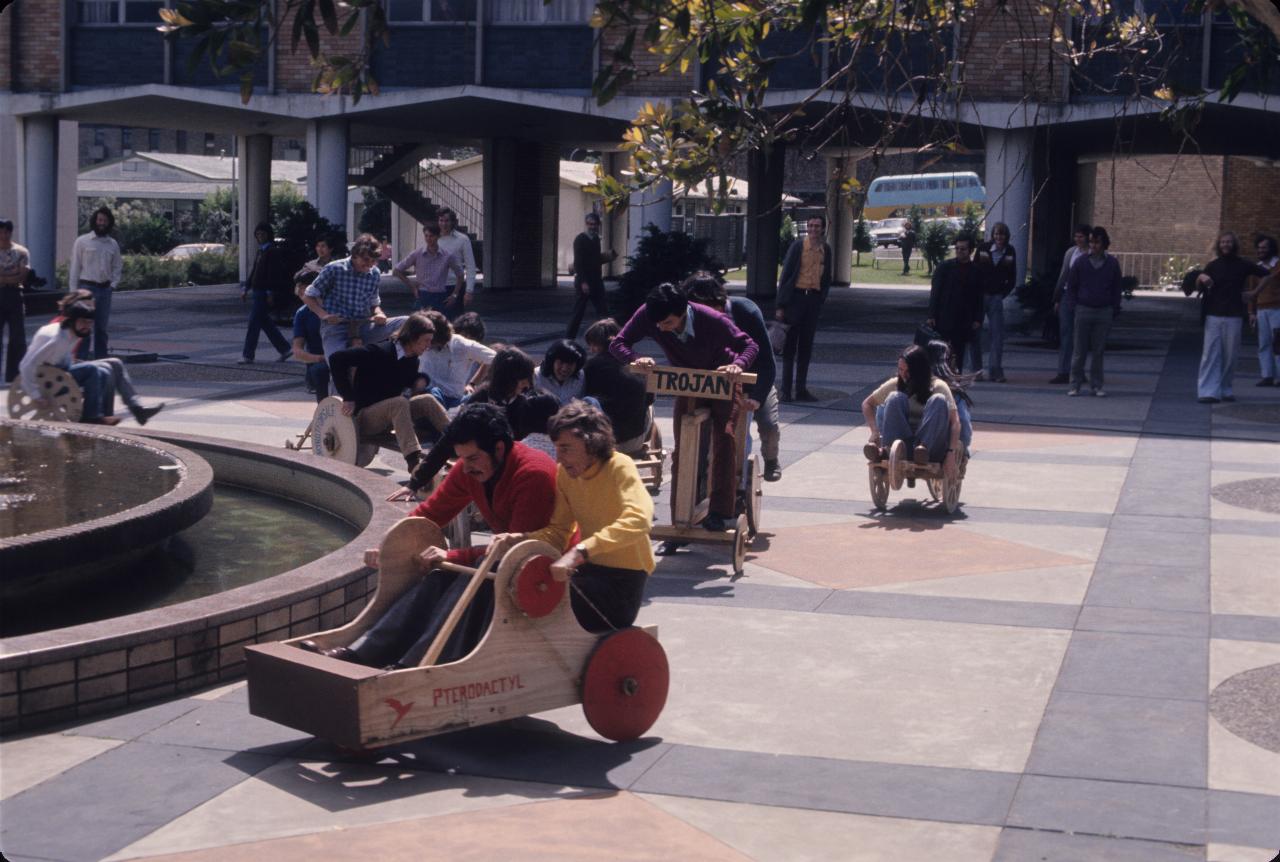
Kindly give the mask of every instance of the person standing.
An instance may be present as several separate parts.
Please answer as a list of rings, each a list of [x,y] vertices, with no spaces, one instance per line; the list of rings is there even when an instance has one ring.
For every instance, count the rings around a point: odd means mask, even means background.
[[[573,263],[575,302],[570,322],[566,331],[566,338],[570,340],[576,339],[589,301],[593,306],[597,316],[603,319],[607,314],[607,300],[603,281],[602,266],[618,257],[615,249],[604,255],[601,251],[601,217],[596,212],[588,212],[584,218],[585,230],[576,237],[573,244]]]
[[[304,302],[322,321],[322,337],[326,359],[336,352],[348,348],[355,340],[367,345],[381,340],[404,323],[405,318],[388,319],[382,309],[379,288],[382,275],[377,267],[380,247],[379,241],[369,234],[362,234],[352,244],[349,257],[329,263],[304,291]]]
[[[1265,265],[1240,258],[1238,237],[1232,232],[1223,232],[1217,239],[1215,245],[1217,257],[1204,267],[1196,282],[1202,293],[1202,312],[1204,319],[1204,338],[1197,385],[1198,402],[1209,404],[1235,400],[1232,387],[1246,309],[1244,296],[1247,278],[1251,276],[1267,279],[1271,272]]]
[[[1272,277],[1245,294],[1249,302],[1250,324],[1258,330],[1258,352],[1261,376],[1257,386],[1276,386],[1280,376],[1277,371],[1280,366],[1276,353],[1277,346],[1276,339],[1280,329],[1280,257],[1277,253],[1277,243],[1275,238],[1261,234],[1256,241],[1256,250],[1258,262],[1270,270]]]
[[[689,302],[686,296],[672,285],[665,283],[653,289],[645,301],[610,344],[609,350],[620,361],[646,371],[655,365],[654,359],[637,354],[632,346],[644,338],[651,338],[658,343],[672,366],[724,372],[732,382],[742,372],[753,365],[761,348],[728,317],[706,306]],[[736,401],[681,396],[675,399],[672,424],[677,431],[672,460],[672,506],[678,498],[678,466],[681,458],[679,430],[684,415],[703,407],[710,411],[710,417],[714,468],[709,491],[709,510],[702,526],[711,531],[723,531],[734,516],[739,465],[735,460],[736,442],[732,420]]]
[[[1014,249],[1010,244],[1010,230],[1004,222],[998,222],[993,226],[991,242],[978,254],[979,270],[982,276],[984,310],[990,333],[989,364],[986,373],[987,379],[1000,383],[1007,382],[1002,365],[1004,334],[1004,300],[1013,291],[1016,281],[1016,258]],[[971,341],[974,371],[982,369],[981,348],[981,333],[977,332]]]
[[[242,292],[242,303],[252,294],[252,304],[241,358],[237,364],[251,364],[255,362],[256,350],[260,334],[264,332],[279,355],[278,361],[287,361],[292,354],[290,345],[278,328],[270,314],[271,297],[282,282],[287,284],[289,277],[283,250],[275,245],[273,231],[269,223],[263,222],[255,226],[254,237],[257,244],[257,253],[248,279]]]
[[[439,245],[446,252],[455,256],[465,271],[465,290],[458,299],[455,308],[460,309],[469,304],[475,290],[477,270],[472,242],[468,235],[457,230],[457,215],[449,206],[437,209],[437,224],[440,230]]]
[[[910,275],[910,270],[909,264],[911,255],[916,244],[917,238],[913,223],[908,218],[903,225],[901,234],[899,238],[899,245],[901,250],[903,262],[903,275]]]
[[[1074,342],[1073,337],[1075,306],[1065,301],[1064,292],[1070,270],[1076,261],[1088,254],[1090,226],[1086,224],[1077,224],[1074,230],[1072,247],[1068,248],[1064,255],[1061,270],[1053,294],[1053,313],[1059,316],[1059,341],[1058,374],[1048,382],[1052,384],[1068,383]]]
[[[1078,396],[1084,381],[1085,355],[1092,355],[1089,377],[1092,394],[1098,397],[1105,397],[1103,363],[1106,340],[1115,318],[1120,313],[1122,300],[1121,269],[1117,259],[1107,253],[1110,243],[1109,235],[1105,228],[1095,226],[1089,233],[1089,254],[1079,259],[1071,266],[1062,301],[1071,303],[1075,309],[1073,355],[1068,397]]]
[[[927,324],[938,331],[950,346],[957,373],[962,371],[966,348],[971,338],[979,337],[983,313],[983,295],[981,279],[977,266],[972,262],[973,238],[963,232],[954,239],[955,256],[938,264],[932,275]]]
[[[7,349],[4,381],[8,383],[18,376],[20,364],[27,348],[22,290],[30,271],[30,258],[28,250],[23,246],[12,241],[13,221],[0,218],[0,339],[4,339],[3,330],[7,329],[8,344]]]
[[[826,227],[825,216],[817,215],[806,220],[807,233],[804,238],[793,241],[784,258],[776,298],[775,317],[789,326],[783,352],[783,376],[780,397],[783,402],[811,402],[819,400],[807,389],[807,378],[819,317],[832,282],[832,251],[824,238]],[[793,389],[793,369],[795,385]]]
[[[106,358],[108,351],[108,327],[114,286],[118,285],[122,276],[123,262],[119,245],[110,235],[115,225],[115,217],[109,208],[103,206],[94,211],[90,218],[91,231],[78,237],[73,245],[69,267],[69,290],[88,289],[93,297],[95,315],[93,327],[93,356],[97,359]],[[77,358],[86,359],[89,354],[89,344],[86,338],[78,348]]]
[[[423,224],[424,245],[416,249],[394,266],[392,273],[411,290],[415,289],[408,277],[408,271],[413,270],[418,282],[416,292],[418,309],[442,312],[451,304],[460,307],[464,300],[464,270],[456,255],[444,249],[441,243],[441,230],[437,223]],[[456,291],[450,292],[448,276],[451,271],[456,275]]]

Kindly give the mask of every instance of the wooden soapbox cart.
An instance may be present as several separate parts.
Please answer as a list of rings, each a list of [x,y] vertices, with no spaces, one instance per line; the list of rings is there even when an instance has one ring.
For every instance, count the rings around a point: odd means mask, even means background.
[[[589,724],[602,736],[619,742],[639,738],[654,724],[666,701],[669,678],[668,662],[653,627],[630,627],[599,636],[583,630],[570,610],[569,584],[555,579],[549,565],[560,555],[550,544],[528,540],[511,547],[498,561],[487,555],[478,569],[444,564],[447,568],[470,576],[467,588],[417,668],[384,671],[306,651],[296,645],[306,638],[325,648],[349,645],[375,622],[422,574],[416,557],[426,546],[445,544],[440,528],[424,518],[405,518],[389,530],[381,546],[379,578],[374,599],[354,620],[339,628],[281,642],[246,647],[250,713],[354,749],[377,747],[581,703]],[[494,580],[494,614],[489,629],[471,653],[456,662],[435,664],[468,604],[486,578]]]
[[[78,422],[82,417],[84,402],[81,388],[68,370],[48,364],[40,364],[35,373],[37,385],[49,403],[48,407],[41,408],[36,401],[24,388],[20,377],[14,379],[10,385],[8,401],[9,416],[14,419]]]
[[[732,562],[734,575],[742,575],[747,545],[760,528],[763,483],[760,459],[757,455],[744,458],[749,431],[747,410],[738,408],[734,421],[735,448],[733,456],[744,474],[733,526],[723,531],[708,531],[700,525],[709,512],[709,496],[715,467],[710,410],[704,407],[685,413],[674,432],[681,457],[677,466],[678,482],[672,508],[672,524],[655,526],[650,533],[653,538],[673,541],[729,544],[732,549]],[[740,401],[742,388],[756,382],[756,374],[743,373],[734,378],[719,371],[663,366],[654,366],[647,369],[632,365],[634,371],[647,374],[646,390],[654,395]]]
[[[948,513],[954,513],[959,505],[960,493],[967,466],[968,452],[961,446],[957,468],[957,474],[954,480],[947,478],[942,463],[932,462],[922,465],[914,463],[902,440],[896,440],[889,449],[887,458],[868,462],[869,481],[872,500],[876,507],[882,510],[886,509],[890,489],[899,490],[905,482],[913,488],[916,481],[922,479],[926,481],[928,489],[934,501],[940,501]]]

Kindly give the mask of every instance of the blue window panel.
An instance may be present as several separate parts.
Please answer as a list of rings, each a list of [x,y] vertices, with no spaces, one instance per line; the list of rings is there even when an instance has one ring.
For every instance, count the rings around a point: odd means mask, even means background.
[[[70,30],[69,73],[71,87],[80,89],[110,86],[133,86],[152,83],[164,83],[164,39],[157,31],[141,28],[92,27],[75,27]]]
[[[578,25],[536,25],[514,26],[488,25],[485,29],[484,85],[534,90],[545,89],[589,89],[592,82],[591,70],[594,32],[590,27]]]
[[[392,26],[389,32],[390,46],[381,46],[374,52],[372,72],[380,88],[408,88],[454,86],[472,83],[474,76],[475,29],[468,26],[432,26],[400,27]]]

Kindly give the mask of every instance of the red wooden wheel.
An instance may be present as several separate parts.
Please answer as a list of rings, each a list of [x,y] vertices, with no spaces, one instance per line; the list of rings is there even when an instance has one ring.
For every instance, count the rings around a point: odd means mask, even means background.
[[[657,640],[642,629],[632,627],[609,634],[600,640],[588,660],[582,683],[582,697],[584,713],[591,727],[603,737],[619,742],[637,739],[651,728],[665,706],[669,685],[669,666],[665,652]]]
[[[539,554],[524,563],[511,580],[510,585],[512,601],[529,618],[539,618],[549,615],[558,605],[566,592],[566,582],[556,580],[551,574],[550,567],[553,561],[549,556]]]

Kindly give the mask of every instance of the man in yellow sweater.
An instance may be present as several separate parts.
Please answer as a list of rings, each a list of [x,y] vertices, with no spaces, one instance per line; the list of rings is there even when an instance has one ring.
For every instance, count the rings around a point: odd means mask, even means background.
[[[553,575],[560,580],[571,578],[571,605],[576,618],[587,631],[602,632],[632,625],[639,611],[646,579],[656,566],[649,537],[653,516],[653,502],[631,458],[615,451],[611,423],[601,410],[576,399],[556,413],[548,423],[548,433],[557,451],[556,501],[549,525],[541,530],[522,534],[502,534],[493,541],[507,545],[525,539],[538,539],[564,550],[576,528],[582,540],[571,547],[551,566]]]

